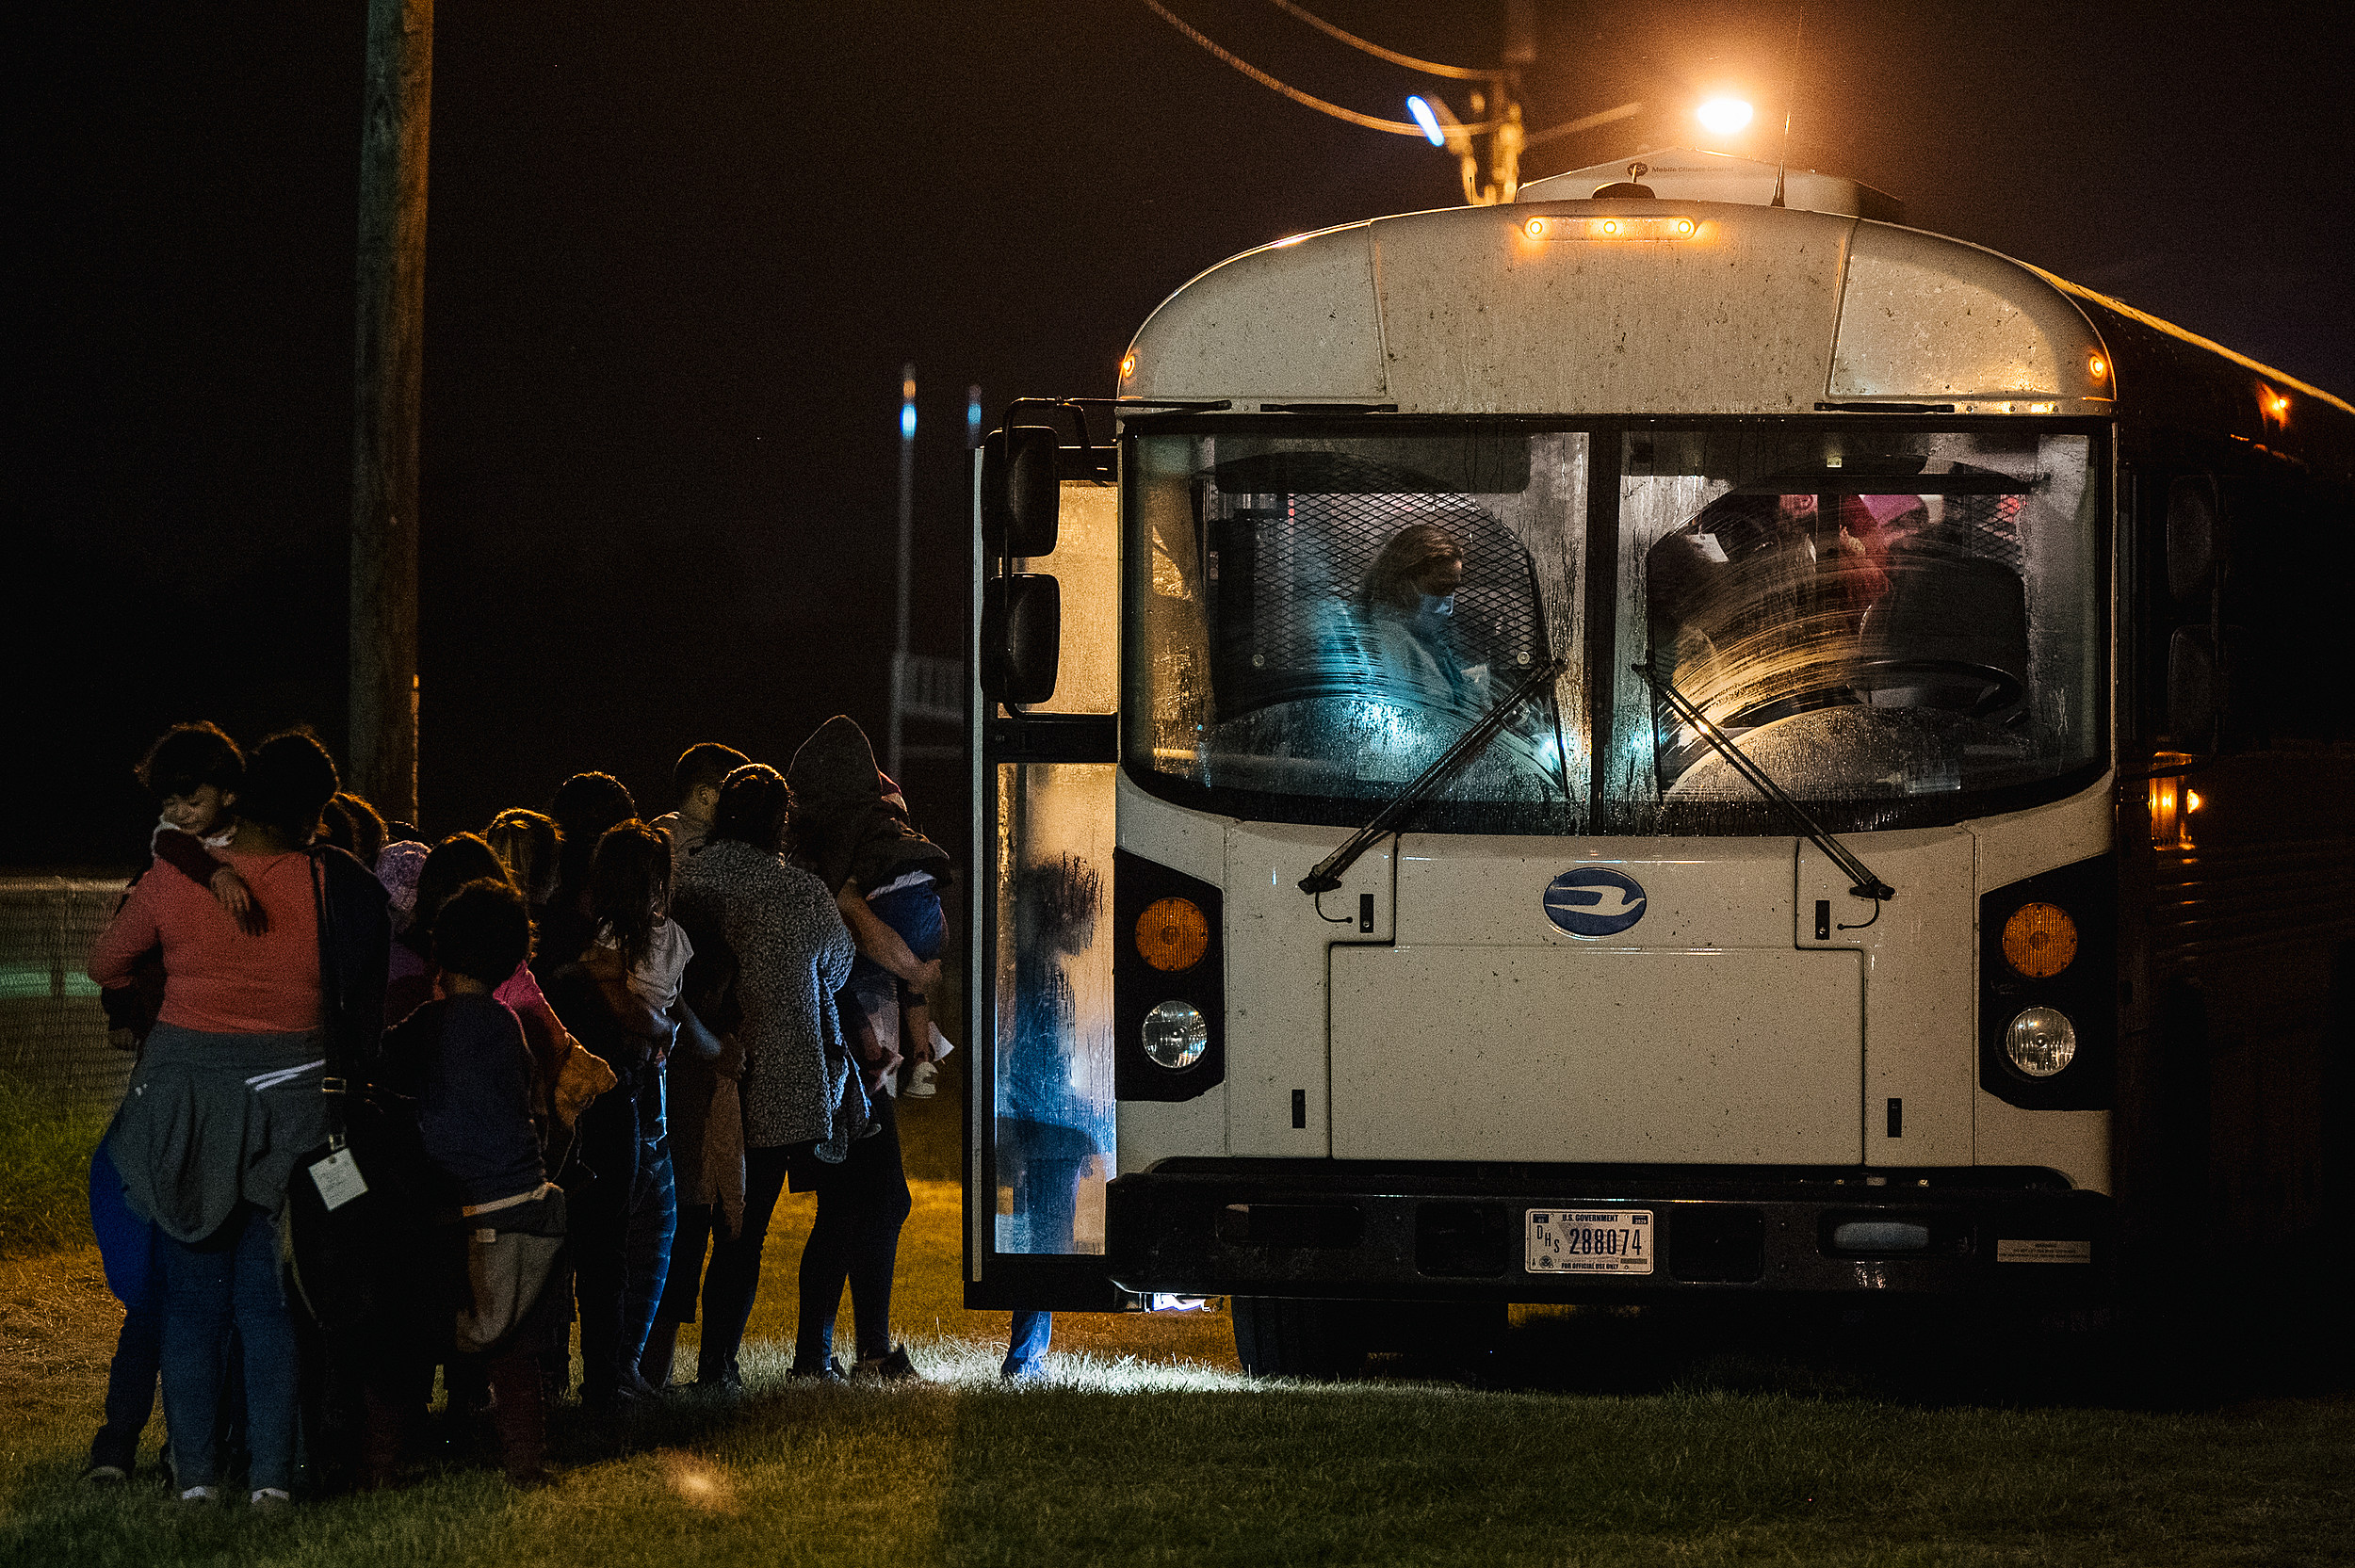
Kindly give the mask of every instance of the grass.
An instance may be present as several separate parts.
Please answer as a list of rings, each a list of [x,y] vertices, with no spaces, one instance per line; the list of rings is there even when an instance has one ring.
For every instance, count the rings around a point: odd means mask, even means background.
[[[73,1481],[94,1417],[115,1322],[87,1246],[0,1264],[0,1562],[46,1564],[675,1568],[697,1564],[2285,1564],[2355,1561],[2355,1401],[2334,1397],[2234,1398],[2182,1410],[2032,1404],[1964,1379],[1908,1379],[1939,1344],[1901,1325],[1877,1334],[1698,1335],[1692,1327],[1614,1314],[1520,1313],[1504,1345],[1506,1392],[1387,1377],[1335,1387],[1255,1382],[1239,1373],[1223,1317],[1060,1318],[1049,1383],[1010,1390],[995,1378],[1007,1317],[961,1307],[954,1184],[920,1178],[901,1256],[897,1317],[931,1383],[889,1389],[815,1389],[785,1383],[792,1262],[809,1215],[803,1198],[780,1210],[741,1401],[678,1396],[631,1431],[597,1430],[565,1412],[557,1441],[569,1474],[548,1493],[516,1495],[488,1472],[449,1463],[391,1495],[333,1500],[266,1518],[236,1507],[186,1518],[146,1479],[120,1495],[89,1495]],[[906,1111],[911,1170],[942,1172],[957,1115],[949,1097]]]
[[[20,1258],[65,1247],[89,1245],[91,1237],[87,1207],[89,1157],[111,1118],[107,1112],[90,1108],[64,1109],[11,1075],[0,1072],[0,1258]]]

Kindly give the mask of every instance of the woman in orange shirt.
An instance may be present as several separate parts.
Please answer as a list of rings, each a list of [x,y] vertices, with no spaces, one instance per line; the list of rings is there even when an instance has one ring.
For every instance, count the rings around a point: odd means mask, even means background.
[[[298,1157],[328,1140],[318,930],[309,844],[338,782],[333,762],[310,736],[289,734],[264,742],[251,756],[238,830],[222,853],[267,914],[267,930],[251,935],[204,890],[178,876],[149,876],[138,882],[92,952],[89,976],[103,987],[127,985],[137,958],[160,944],[166,978],[163,1004],[107,1143],[132,1208],[161,1231],[165,1291],[162,1392],[183,1501],[216,1502],[222,1479],[215,1435],[232,1325],[241,1345],[253,1504],[279,1507],[292,1500],[298,1393],[297,1345],[279,1270],[276,1220]]]

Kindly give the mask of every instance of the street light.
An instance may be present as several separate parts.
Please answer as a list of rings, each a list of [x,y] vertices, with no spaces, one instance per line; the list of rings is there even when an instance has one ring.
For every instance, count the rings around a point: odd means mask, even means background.
[[[1728,137],[1742,131],[1750,123],[1753,117],[1753,108],[1749,103],[1730,97],[1717,97],[1703,102],[1697,110],[1697,117],[1705,129],[1717,136]]]
[[[1432,146],[1444,147],[1446,143],[1445,133],[1431,105],[1420,95],[1407,98],[1406,106],[1414,121]]]

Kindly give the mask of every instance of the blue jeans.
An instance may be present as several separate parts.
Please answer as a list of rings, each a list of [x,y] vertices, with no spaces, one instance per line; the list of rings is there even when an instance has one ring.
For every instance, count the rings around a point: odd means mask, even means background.
[[[625,1285],[620,1360],[625,1372],[637,1366],[666,1288],[678,1216],[674,1168],[667,1137],[649,1143],[642,1140],[635,1187],[625,1225]]]
[[[1001,1375],[1011,1378],[1023,1376],[1035,1369],[1048,1348],[1051,1333],[1052,1314],[1045,1311],[1017,1311],[1013,1314],[1008,1352],[1001,1366]]]
[[[945,944],[945,917],[936,884],[928,883],[869,899],[869,910],[881,922],[900,935],[919,963],[940,957]],[[887,972],[862,954],[854,958],[852,981]],[[901,1003],[904,1006],[921,998],[902,981],[899,987]]]
[[[280,1278],[277,1227],[268,1214],[242,1204],[215,1236],[193,1245],[159,1235],[164,1278],[161,1386],[178,1486],[219,1485],[221,1479],[220,1420],[223,1391],[229,1382],[233,1332],[243,1351],[244,1398],[252,1487],[292,1490],[298,1406],[298,1347]]]

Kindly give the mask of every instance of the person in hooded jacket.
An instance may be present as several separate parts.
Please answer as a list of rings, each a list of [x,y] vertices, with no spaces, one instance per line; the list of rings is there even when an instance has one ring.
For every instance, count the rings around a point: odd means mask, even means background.
[[[917,1376],[904,1350],[890,1344],[888,1306],[898,1236],[911,1204],[901,1162],[890,1089],[903,1056],[931,1050],[902,1025],[912,1012],[930,1028],[923,994],[938,980],[943,931],[939,890],[950,877],[950,857],[914,829],[885,792],[869,743],[854,720],[836,715],[805,740],[790,765],[795,843],[834,898],[860,951],[842,1002],[846,1028],[854,1028],[877,1108],[878,1136],[854,1147],[842,1165],[797,1171],[794,1190],[817,1190],[820,1205],[804,1257],[796,1366],[808,1375],[830,1375],[832,1328],[846,1282],[851,1290],[859,1343],[853,1376],[896,1381]]]

